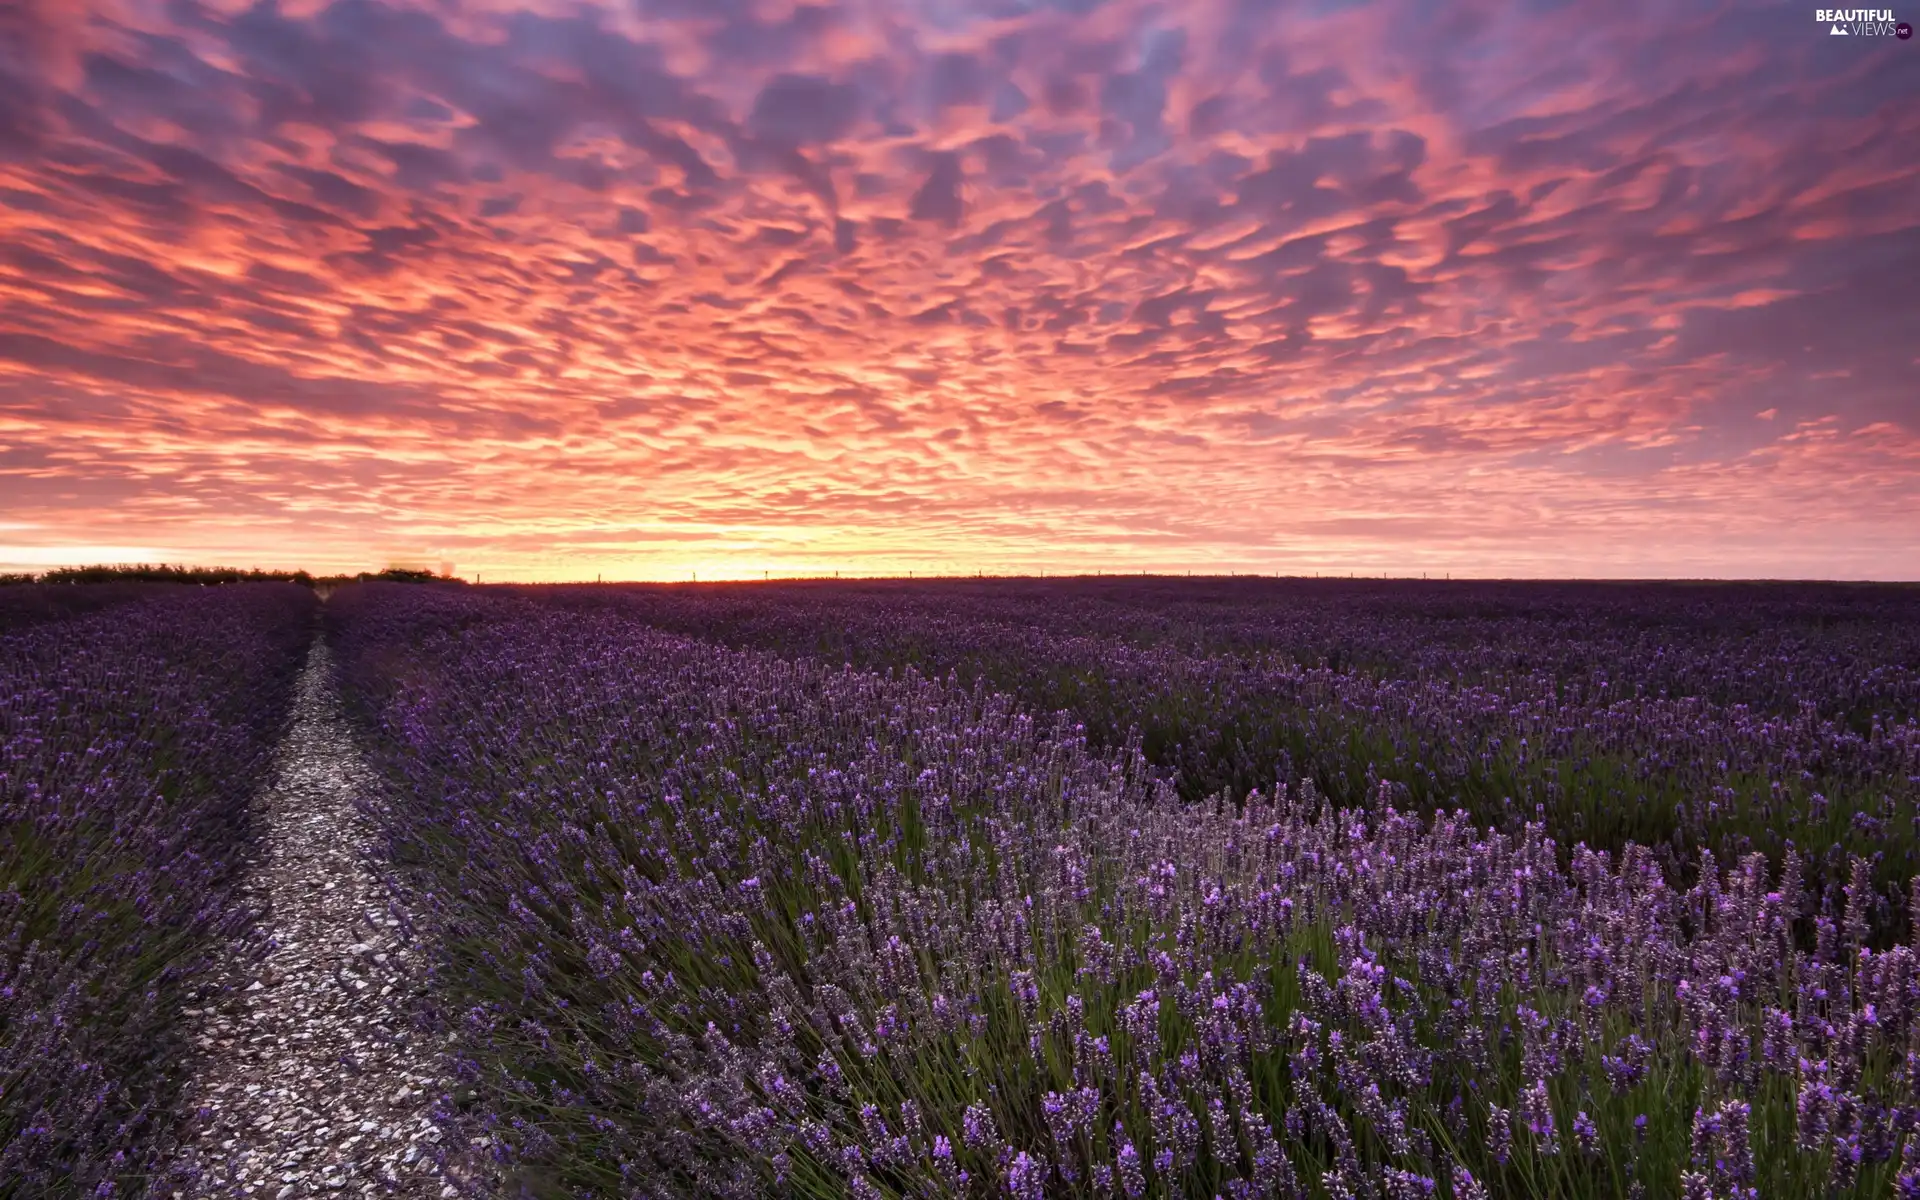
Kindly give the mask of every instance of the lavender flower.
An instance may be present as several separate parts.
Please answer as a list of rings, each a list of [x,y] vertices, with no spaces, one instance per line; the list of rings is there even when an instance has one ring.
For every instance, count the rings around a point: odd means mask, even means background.
[[[1511,1152],[1512,1142],[1512,1132],[1511,1117],[1507,1109],[1490,1105],[1486,1141],[1487,1150],[1495,1161],[1503,1164],[1507,1162]]]
[[[1123,1141],[1116,1155],[1116,1165],[1123,1193],[1130,1200],[1136,1200],[1145,1195],[1147,1186],[1138,1151],[1131,1141]]]
[[[1472,1174],[1466,1167],[1456,1164],[1452,1167],[1453,1200],[1489,1200],[1489,1195],[1486,1189]]]
[[[1045,1184],[1047,1172],[1045,1166],[1024,1151],[1020,1151],[1015,1156],[1007,1172],[1007,1193],[1015,1200],[1045,1200],[1046,1190]]]
[[[1590,1156],[1598,1156],[1602,1150],[1597,1127],[1587,1112],[1583,1110],[1576,1114],[1573,1124],[1573,1130],[1576,1142],[1582,1152]]]

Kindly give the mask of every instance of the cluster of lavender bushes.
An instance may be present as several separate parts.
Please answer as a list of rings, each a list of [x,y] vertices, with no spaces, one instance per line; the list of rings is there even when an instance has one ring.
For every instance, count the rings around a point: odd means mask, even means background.
[[[1757,849],[1778,861],[1789,839],[1817,857],[1808,870],[1821,887],[1843,887],[1851,854],[1871,856],[1882,902],[1895,905],[1920,855],[1920,590],[1833,585],[1471,584],[1231,580],[1200,582],[1108,579],[1072,581],[810,584],[742,588],[576,587],[523,589],[548,604],[613,612],[704,639],[864,666],[988,681],[1037,711],[1074,710],[1098,745],[1123,746],[1136,731],[1146,756],[1190,799],[1308,781],[1338,803],[1363,804],[1385,781],[1406,809],[1459,808],[1511,830],[1537,819],[1565,837],[1616,850],[1631,841],[1659,848],[1670,871],[1709,848],[1728,861]]]
[[[233,904],[236,872],[249,844],[248,799],[266,781],[273,747],[285,731],[294,680],[313,632],[313,592],[290,584],[247,584],[215,589],[108,585],[104,596],[75,585],[33,608],[34,619],[0,636],[0,1196],[135,1195],[165,1137],[183,1048],[178,1018],[183,995],[247,919]]]
[[[523,1186],[544,1195],[958,1197],[1300,1196],[1350,1198],[1920,1196],[1920,973],[1874,901],[1869,861],[1850,859],[1840,890],[1813,889],[1800,857],[1691,858],[1682,885],[1642,846],[1611,853],[1568,844],[1538,822],[1490,829],[1457,812],[1395,811],[1392,787],[1337,805],[1306,779],[1229,802],[1182,799],[1134,748],[1094,749],[1070,716],[1036,719],[1002,692],[717,647],[649,628],[627,616],[461,591],[370,586],[343,589],[332,601],[342,680],[394,790],[380,812],[442,956],[437,982],[472,1105],[468,1117]]]

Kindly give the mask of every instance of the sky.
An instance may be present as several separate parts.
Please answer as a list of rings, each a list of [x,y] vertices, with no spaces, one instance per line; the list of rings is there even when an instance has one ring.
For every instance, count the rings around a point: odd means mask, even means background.
[[[423,564],[489,580],[1114,570],[1613,577],[1920,578],[1920,40],[1829,29],[1812,5],[1728,2],[1128,0],[537,0],[14,0],[0,7],[0,571],[109,560],[341,570]]]

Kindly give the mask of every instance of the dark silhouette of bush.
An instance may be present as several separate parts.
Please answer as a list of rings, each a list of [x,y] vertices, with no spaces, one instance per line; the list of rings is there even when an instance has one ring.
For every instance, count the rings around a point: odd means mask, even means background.
[[[52,569],[37,578],[6,576],[7,582],[38,582],[44,584],[86,584],[128,582],[132,581],[212,585],[242,582],[290,582],[309,587],[313,586],[314,578],[306,571],[270,571],[224,567],[193,567],[165,564],[132,564],[128,565],[95,565]]]
[[[390,567],[378,572],[361,572],[355,578],[360,581],[380,581],[420,583],[442,581],[447,577],[439,576],[428,570],[399,567]]]
[[[37,576],[30,573],[0,573],[0,585],[54,585],[164,583],[212,585],[246,582],[289,582],[308,587],[318,584],[336,585],[353,582],[380,581],[412,583],[465,582],[454,577],[436,575],[431,570],[394,566],[378,571],[317,577],[304,570],[278,571],[224,567],[195,567],[165,564],[102,565],[55,568]]]

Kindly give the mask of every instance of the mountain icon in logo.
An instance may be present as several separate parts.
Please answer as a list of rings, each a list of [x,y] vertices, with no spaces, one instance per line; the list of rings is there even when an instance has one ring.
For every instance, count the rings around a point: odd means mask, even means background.
[[[1850,36],[1848,31],[1836,24],[1832,26],[1830,36]]]

